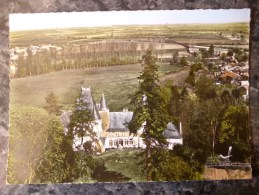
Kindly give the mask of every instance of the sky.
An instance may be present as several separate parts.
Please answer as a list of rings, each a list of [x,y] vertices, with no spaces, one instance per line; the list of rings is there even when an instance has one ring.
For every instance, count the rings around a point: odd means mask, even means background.
[[[53,29],[75,27],[89,27],[100,26],[123,25],[132,25],[155,24],[187,24],[194,23],[198,24],[211,23],[219,23],[242,22],[250,22],[250,9],[234,9],[226,10],[220,9],[222,10],[170,10],[148,11],[121,11],[99,12],[73,12],[67,13],[63,12],[59,13],[16,14],[10,14],[10,20],[9,24],[10,28],[10,31],[33,30],[42,29]]]

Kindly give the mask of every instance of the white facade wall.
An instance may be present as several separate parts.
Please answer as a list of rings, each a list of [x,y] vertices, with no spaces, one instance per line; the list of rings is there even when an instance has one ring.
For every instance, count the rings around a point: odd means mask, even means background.
[[[121,137],[117,136],[119,137],[106,137],[104,143],[104,145],[105,149],[118,148],[144,148],[144,146],[143,141],[141,137],[137,136],[131,137],[133,136],[123,137],[125,136]]]
[[[174,146],[174,145],[178,144],[182,145],[183,143],[183,139],[182,138],[180,139],[166,139],[168,143],[168,149],[172,150]]]

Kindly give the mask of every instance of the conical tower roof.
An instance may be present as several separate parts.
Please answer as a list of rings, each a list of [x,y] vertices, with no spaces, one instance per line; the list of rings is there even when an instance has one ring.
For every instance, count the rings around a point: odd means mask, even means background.
[[[81,87],[81,97],[84,103],[87,103],[87,106],[89,110],[93,110],[94,104],[91,92],[90,87],[87,88]]]
[[[95,120],[100,120],[101,118],[101,117],[98,111],[97,112],[97,108],[95,103],[94,101],[93,106],[92,114]]]
[[[106,100],[105,99],[104,94],[103,92],[101,97],[100,104],[100,110],[103,111],[108,110],[108,108],[106,104]]]

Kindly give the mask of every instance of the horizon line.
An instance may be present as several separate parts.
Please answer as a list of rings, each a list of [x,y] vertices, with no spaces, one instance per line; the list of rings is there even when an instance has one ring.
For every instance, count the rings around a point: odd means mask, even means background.
[[[124,24],[106,25],[88,26],[78,26],[66,27],[46,28],[26,29],[10,30],[10,33],[15,32],[23,32],[36,31],[53,30],[61,30],[76,29],[80,28],[81,29],[100,28],[119,27],[126,26],[159,26],[174,25],[178,26],[191,25],[213,25],[230,24],[236,24],[240,23],[245,24],[250,24],[250,22],[244,21],[235,21],[233,22],[226,22],[208,23],[174,23],[156,24]]]

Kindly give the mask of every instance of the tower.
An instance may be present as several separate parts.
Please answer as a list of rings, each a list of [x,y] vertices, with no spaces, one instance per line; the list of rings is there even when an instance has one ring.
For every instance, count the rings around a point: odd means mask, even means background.
[[[105,111],[109,110],[107,106],[106,101],[104,95],[104,94],[103,92],[101,97],[100,104],[100,111]]]
[[[104,94],[103,92],[100,100],[100,107],[99,112],[101,116],[102,120],[102,128],[103,130],[102,137],[105,137],[106,135],[106,131],[109,127],[110,123],[109,110],[107,106]]]

